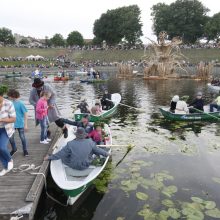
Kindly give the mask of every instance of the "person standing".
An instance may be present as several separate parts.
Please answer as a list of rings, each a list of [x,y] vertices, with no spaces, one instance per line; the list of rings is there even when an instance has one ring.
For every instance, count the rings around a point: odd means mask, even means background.
[[[14,126],[17,131],[18,129],[20,139],[21,139],[23,150],[23,152],[24,156],[28,156],[27,145],[25,135],[25,130],[26,132],[28,128],[27,123],[27,109],[22,101],[19,100],[20,95],[18,91],[14,89],[10,89],[7,94],[9,98],[10,99],[14,102],[13,103],[16,113],[16,120]],[[12,151],[10,153],[12,157],[17,151],[16,142],[15,144],[14,133],[9,140],[12,147]]]
[[[13,135],[14,131],[14,123],[16,120],[16,113],[12,102],[4,98],[3,96],[7,91],[7,87],[5,86],[0,86],[0,144],[0,160],[3,166],[3,170],[0,172],[0,176],[3,176],[11,170],[13,169],[13,161],[7,147],[9,140],[9,138]]]
[[[47,137],[47,120],[48,110],[49,106],[48,106],[47,102],[49,99],[51,95],[50,93],[45,91],[41,93],[41,97],[38,101],[36,107],[36,117],[39,121],[41,128],[40,143],[43,144],[47,144],[52,140]]]
[[[37,102],[40,98],[40,94],[42,91],[47,92],[49,92],[51,95],[48,101],[49,108],[48,109],[48,118],[50,123],[55,122],[57,126],[61,128],[63,132],[65,138],[69,137],[68,136],[68,130],[66,126],[59,115],[59,111],[56,104],[56,95],[55,91],[52,87],[52,86],[47,83],[48,84],[44,84],[44,80],[43,82],[40,78],[36,78],[35,80],[34,78],[34,82],[32,85],[32,91],[31,89],[29,100],[30,104],[34,106],[35,110],[35,114],[36,116],[36,104]],[[39,123],[35,115],[36,123],[37,126]]]

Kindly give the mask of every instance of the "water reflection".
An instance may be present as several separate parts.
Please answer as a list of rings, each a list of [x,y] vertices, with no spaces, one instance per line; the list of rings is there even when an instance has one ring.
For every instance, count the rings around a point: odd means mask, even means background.
[[[122,96],[122,103],[138,108],[144,109],[144,112],[123,106],[120,106],[117,113],[110,122],[114,144],[135,144],[135,146],[129,153],[118,167],[108,170],[109,177],[107,183],[107,192],[103,193],[99,193],[95,190],[91,192],[84,202],[78,207],[77,212],[73,212],[73,207],[63,208],[45,199],[42,200],[49,203],[45,208],[44,214],[46,211],[55,213],[55,217],[47,217],[50,219],[120,219],[144,219],[139,213],[149,213],[154,216],[162,210],[167,211],[170,207],[166,207],[164,200],[169,199],[174,203],[173,208],[180,214],[183,219],[188,217],[182,214],[183,204],[189,204],[193,203],[191,196],[202,198],[205,201],[211,200],[216,202],[216,207],[220,209],[220,184],[213,181],[213,178],[220,178],[219,172],[220,168],[219,155],[220,157],[220,145],[219,141],[220,131],[220,125],[215,123],[172,123],[168,122],[161,117],[158,108],[169,105],[171,98],[176,94],[181,96],[185,95],[189,95],[191,101],[198,91],[202,91],[207,104],[213,99],[213,95],[207,90],[205,82],[189,80],[160,80],[144,81],[139,79],[130,81],[128,80],[118,80],[114,78],[103,84],[81,84],[71,81],[64,83],[51,83],[55,88],[57,92],[57,103],[62,114],[71,118],[73,109],[74,109],[82,96],[86,96],[90,105],[93,101],[96,97],[102,96],[103,90],[108,89],[110,93],[119,92]],[[29,115],[33,118],[32,106],[27,103],[32,81],[23,78],[14,80],[10,79],[1,81],[12,87],[19,89],[22,98],[30,111]],[[126,152],[126,147],[113,147],[112,165],[117,164]],[[61,200],[65,199],[62,192],[50,182],[50,191]],[[137,198],[137,192],[149,195],[146,201]],[[206,214],[207,210],[204,208],[200,210],[205,219],[213,219]],[[175,186],[178,190],[172,193],[168,190],[175,190]],[[135,161],[144,161],[137,165]],[[145,164],[151,161],[151,165]]]

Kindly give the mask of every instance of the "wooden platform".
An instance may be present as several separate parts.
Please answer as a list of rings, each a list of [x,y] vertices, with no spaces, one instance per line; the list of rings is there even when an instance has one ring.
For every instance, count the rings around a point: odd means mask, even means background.
[[[32,175],[25,172],[12,172],[13,171],[0,178],[0,219],[9,219],[13,216],[23,215],[22,219],[33,219],[44,184],[44,180],[42,175]],[[13,157],[14,164],[14,168],[18,167],[22,164],[33,164],[36,166],[42,165],[41,166],[40,170],[35,171],[40,172],[46,175],[49,167],[49,162],[42,160],[47,153],[51,153],[53,147],[57,140],[60,135],[60,131],[54,123],[50,127],[51,133],[51,137],[52,141],[48,145],[40,144],[40,130],[39,125],[36,129],[33,119],[28,121],[29,129],[26,134],[29,156],[24,158],[20,139],[18,138],[18,134],[16,131],[16,142],[18,150]],[[9,150],[11,150],[10,145],[9,143]],[[0,169],[2,169],[2,165],[0,165]]]

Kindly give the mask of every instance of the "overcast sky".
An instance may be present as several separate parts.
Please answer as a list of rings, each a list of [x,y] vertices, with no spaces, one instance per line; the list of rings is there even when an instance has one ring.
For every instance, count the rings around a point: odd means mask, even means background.
[[[152,6],[160,2],[164,2],[169,5],[174,0],[58,0],[0,0],[0,27],[6,27],[12,30],[13,33],[17,33],[26,36],[31,36],[39,38],[45,38],[45,36],[51,37],[56,33],[61,33],[65,39],[71,31],[78,30],[86,40],[93,38],[93,25],[95,20],[99,18],[101,14],[106,12],[109,9],[114,9],[118,7],[127,6],[134,4],[136,4],[140,7],[141,13],[141,20],[143,24],[143,28],[142,28],[144,36],[142,39],[145,41],[146,37],[153,38],[152,27],[152,22],[150,14]],[[210,9],[208,16],[220,12],[220,0],[201,0],[202,4]]]

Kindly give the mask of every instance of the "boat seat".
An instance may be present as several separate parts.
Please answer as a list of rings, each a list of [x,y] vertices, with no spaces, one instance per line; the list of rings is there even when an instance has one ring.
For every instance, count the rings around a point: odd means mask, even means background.
[[[65,171],[67,176],[76,177],[87,177],[91,172],[94,168],[95,167],[90,167],[86,169],[82,170],[79,170],[73,169],[69,167],[65,167]]]

